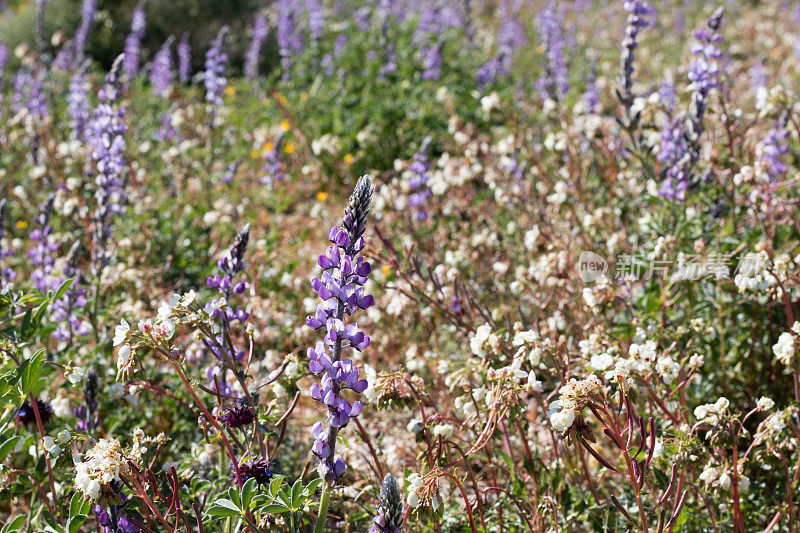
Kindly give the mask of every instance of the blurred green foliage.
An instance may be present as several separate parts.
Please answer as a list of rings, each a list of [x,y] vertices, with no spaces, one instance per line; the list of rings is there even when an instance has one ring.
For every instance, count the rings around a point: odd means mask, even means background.
[[[226,24],[232,29],[225,46],[234,67],[239,67],[250,38],[253,20],[258,11],[269,6],[272,0],[147,0],[145,4],[146,28],[143,43],[143,61],[147,61],[170,35],[180,38],[184,33],[188,34],[193,53],[192,61],[195,70],[202,69],[203,52],[222,26]],[[87,45],[89,55],[105,68],[109,68],[115,57],[123,50],[125,39],[129,32],[132,12],[139,0],[98,0],[97,15]],[[36,0],[10,2],[7,11],[0,16],[0,37],[12,50],[22,42],[33,47],[36,12]],[[70,38],[80,22],[82,0],[50,0],[45,11],[45,34],[49,37],[59,32],[65,38]],[[264,53],[265,57],[278,56],[273,39],[269,39]],[[262,62],[266,69],[275,64],[275,60],[266,59]],[[48,41],[51,53],[54,52],[53,43]]]

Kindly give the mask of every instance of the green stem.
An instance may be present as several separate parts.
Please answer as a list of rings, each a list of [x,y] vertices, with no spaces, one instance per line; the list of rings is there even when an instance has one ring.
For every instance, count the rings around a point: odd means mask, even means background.
[[[325,526],[331,497],[331,492],[329,484],[325,482],[320,502],[320,506],[318,515],[314,530],[314,533],[324,533]]]

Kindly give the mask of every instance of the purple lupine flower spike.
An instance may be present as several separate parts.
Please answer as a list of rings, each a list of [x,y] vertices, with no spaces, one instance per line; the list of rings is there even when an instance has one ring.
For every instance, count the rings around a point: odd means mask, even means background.
[[[256,19],[254,25],[252,38],[246,54],[245,61],[244,72],[247,78],[251,80],[255,79],[258,75],[259,61],[259,56],[264,43],[266,40],[268,29],[266,18],[263,14],[259,14]]]
[[[17,71],[12,80],[13,95],[12,100],[14,107],[14,111],[19,114],[26,115],[29,119],[34,121],[43,119],[48,116],[49,112],[44,87],[44,69],[38,69],[34,72],[29,66],[23,64]]]
[[[510,73],[514,52],[526,43],[524,28],[519,21],[519,7],[512,9],[509,1],[505,0],[502,5],[503,18],[499,27],[497,37],[497,50],[495,56],[478,70],[476,74],[476,80],[479,85],[484,86],[495,82],[499,76],[506,76]]]
[[[125,213],[125,179],[127,167],[124,155],[126,144],[123,134],[128,130],[125,121],[125,108],[118,103],[119,91],[119,73],[124,57],[124,53],[116,59],[102,86],[98,92],[98,103],[93,112],[92,119],[86,133],[86,141],[96,169],[95,182],[97,189],[95,196],[97,203],[94,214],[93,253],[93,265],[97,276],[110,261],[108,246],[112,235],[112,215]]]
[[[245,265],[244,258],[249,239],[250,225],[246,224],[239,232],[234,240],[233,245],[226,254],[219,258],[217,265],[220,273],[208,278],[205,283],[209,288],[216,289],[223,297],[226,304],[230,304],[230,299],[233,294],[242,294],[247,290],[248,284],[244,279],[237,279],[238,274],[243,270]],[[251,316],[245,309],[228,305],[225,309],[226,316],[229,322],[236,321],[244,322]],[[222,311],[218,308],[212,308],[209,303],[208,311],[215,317],[221,316]]]
[[[76,138],[83,140],[85,135],[85,131],[90,118],[90,105],[88,97],[88,86],[86,76],[86,71],[88,66],[85,62],[70,78],[69,91],[67,98],[68,105],[68,109],[71,119],[72,131]]]
[[[56,253],[59,247],[52,234],[53,230],[50,224],[53,211],[53,206],[55,195],[51,193],[34,219],[37,225],[31,232],[29,236],[34,245],[27,253],[32,265],[36,267],[31,274],[32,285],[37,291],[44,293],[56,289],[60,284],[59,278],[53,274],[56,261]]]
[[[459,26],[461,21],[453,12],[442,5],[433,5],[422,10],[414,38],[414,43],[420,46],[419,56],[422,67],[421,78],[426,79],[439,79],[443,62],[442,56],[443,40],[442,34],[449,28]]]
[[[697,140],[703,131],[703,123],[709,92],[719,86],[720,61],[722,54],[717,45],[723,38],[717,31],[721,27],[723,9],[719,7],[707,22],[707,28],[702,28],[695,31],[695,37],[697,41],[691,49],[696,59],[689,65],[688,74],[690,86],[693,90],[688,122],[690,139]]]
[[[350,402],[340,395],[345,388],[361,394],[367,387],[367,381],[360,378],[358,369],[353,361],[342,358],[343,349],[350,348],[360,351],[369,346],[369,338],[360,331],[356,322],[346,322],[358,308],[367,310],[374,302],[372,296],[364,294],[363,287],[371,270],[370,264],[359,255],[364,246],[363,235],[373,192],[369,177],[364,175],[357,183],[344,214],[342,227],[332,227],[328,234],[331,245],[317,260],[324,273],[318,278],[314,278],[311,284],[321,299],[315,316],[308,316],[305,323],[314,329],[326,328],[325,340],[308,349],[309,365],[313,373],[321,376],[320,383],[313,384],[310,391],[312,398],[325,405],[329,414],[327,423],[318,422],[311,430],[315,440],[312,449],[320,461],[320,476],[330,481],[338,479],[346,469],[343,459],[335,457],[336,437],[339,431],[361,412],[363,406],[360,401]]]
[[[296,57],[302,51],[304,44],[304,35],[298,23],[299,14],[295,0],[282,0],[280,4],[277,23],[277,40],[283,73],[285,80],[289,76]]]
[[[620,83],[622,87],[621,100],[629,111],[634,102],[633,88],[633,80],[635,53],[638,44],[637,40],[640,30],[649,26],[647,17],[655,12],[646,1],[636,0],[624,0],[624,8],[628,15],[624,38],[622,42],[623,51],[621,61],[621,78]]]
[[[125,74],[126,83],[129,83],[138,73],[140,60],[141,46],[142,39],[144,35],[146,17],[144,9],[144,2],[139,2],[135,8],[132,17],[131,28],[130,32],[126,38],[124,48],[124,63],[123,70]]]
[[[676,93],[674,84],[668,81],[663,81],[659,87],[658,92],[660,101],[670,115],[674,112],[676,105]]]
[[[264,157],[263,175],[260,179],[261,184],[266,185],[273,185],[275,181],[282,181],[285,177],[283,166],[280,156],[282,145],[283,133],[281,133],[267,152]]]
[[[565,53],[566,44],[564,39],[562,26],[557,11],[552,7],[545,7],[539,13],[539,33],[544,49],[544,75],[536,82],[542,97],[557,100],[566,94],[569,89],[568,71]]]
[[[425,203],[427,199],[432,193],[428,185],[430,166],[428,159],[427,151],[431,141],[431,137],[426,137],[418,150],[413,156],[413,160],[408,169],[410,176],[408,182],[410,191],[408,195],[408,205],[413,211],[413,218],[418,221],[425,220],[428,214],[425,208]]]
[[[710,91],[718,87],[722,53],[717,45],[723,38],[717,31],[721,27],[723,10],[720,6],[707,21],[706,28],[697,29],[694,34],[696,41],[692,48],[694,59],[687,70],[692,94],[688,115],[677,118],[667,124],[662,134],[662,146],[657,158],[664,164],[663,179],[659,194],[665,198],[681,201],[685,200],[687,191],[694,180],[692,168],[700,156],[700,141],[704,128],[704,118]]]
[[[586,85],[584,91],[583,100],[589,113],[596,113],[600,105],[600,92],[597,85],[596,64],[592,64],[589,74],[585,78]]]
[[[325,11],[323,3],[321,0],[305,0],[305,10],[308,15],[308,22],[309,36],[312,44],[318,43],[325,25]]]
[[[73,42],[75,60],[76,64],[80,64],[84,56],[86,43],[92,26],[94,22],[97,4],[97,0],[83,0],[81,12],[81,23],[76,31]]]
[[[161,97],[167,97],[173,78],[171,45],[175,38],[171,35],[164,43],[159,50],[154,56],[150,71],[150,82],[153,87],[155,94]]]
[[[227,81],[225,77],[225,70],[228,59],[227,54],[222,51],[223,44],[228,31],[228,26],[223,26],[217,36],[212,42],[210,47],[206,54],[205,61],[204,83],[205,89],[205,99],[210,117],[210,123],[213,128],[214,125],[217,106],[222,105],[222,95]]]
[[[70,341],[76,336],[87,336],[91,331],[90,323],[86,320],[78,317],[78,312],[87,305],[86,290],[80,286],[82,276],[78,269],[79,254],[81,249],[80,241],[76,241],[72,246],[67,256],[58,281],[59,286],[66,279],[73,279],[72,283],[60,299],[54,301],[51,307],[51,319],[58,324],[51,336],[60,341]]]
[[[786,130],[787,120],[787,116],[782,116],[780,119],[775,121],[773,126],[767,133],[764,139],[759,142],[756,149],[758,167],[768,183],[774,183],[784,177],[788,169],[782,158],[789,153],[789,148],[787,144],[788,131]]]
[[[84,403],[72,411],[77,420],[76,426],[79,431],[91,433],[100,426],[101,420],[100,416],[96,413],[98,405],[97,397],[98,391],[98,378],[97,371],[93,366],[89,371],[86,377],[84,388]]]
[[[141,529],[125,516],[125,509],[127,505],[127,496],[123,491],[123,483],[115,480],[110,483],[111,491],[115,494],[114,498],[108,499],[112,502],[122,502],[120,503],[110,503],[107,510],[98,504],[94,505],[94,510],[101,533],[139,533]]]
[[[47,40],[45,34],[45,10],[50,0],[36,0],[36,14],[34,32],[36,51],[39,58],[45,58],[45,44]]]
[[[76,30],[71,43],[61,48],[54,62],[54,66],[66,71],[69,71],[81,67],[84,61],[86,44],[92,26],[94,22],[97,4],[97,0],[83,0],[81,11],[81,22]]]
[[[185,32],[177,46],[178,66],[178,76],[181,83],[187,83],[190,81],[191,73],[191,47],[188,41],[188,35]]]

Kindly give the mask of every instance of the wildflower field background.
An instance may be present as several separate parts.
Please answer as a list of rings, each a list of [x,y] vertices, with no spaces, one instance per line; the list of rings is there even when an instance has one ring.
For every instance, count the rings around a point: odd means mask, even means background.
[[[321,0],[230,1],[8,0],[0,12],[0,532],[565,532],[800,532],[800,190],[800,3],[788,0],[745,1]]]

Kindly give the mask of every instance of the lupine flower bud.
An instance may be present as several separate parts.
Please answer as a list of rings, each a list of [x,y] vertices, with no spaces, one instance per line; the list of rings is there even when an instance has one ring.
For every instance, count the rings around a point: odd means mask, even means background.
[[[378,513],[373,520],[373,526],[370,528],[369,533],[400,533],[403,528],[403,522],[404,508],[402,495],[401,495],[396,481],[392,474],[388,473],[382,482],[379,499],[379,506]]]

